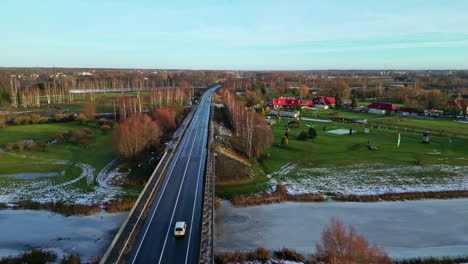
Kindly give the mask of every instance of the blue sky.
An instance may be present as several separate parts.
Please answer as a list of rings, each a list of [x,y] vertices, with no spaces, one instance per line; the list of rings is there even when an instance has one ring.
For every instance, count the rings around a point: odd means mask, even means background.
[[[74,1],[52,0],[2,0],[0,4],[0,66],[85,67],[164,68],[248,70],[363,69],[468,69],[468,0],[433,1],[407,0],[378,1],[374,0],[264,0],[207,0],[203,1],[121,0],[84,0]]]

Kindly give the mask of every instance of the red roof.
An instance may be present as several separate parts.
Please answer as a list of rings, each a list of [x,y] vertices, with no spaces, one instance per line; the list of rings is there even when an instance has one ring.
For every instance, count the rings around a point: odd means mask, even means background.
[[[335,98],[333,97],[326,97],[320,96],[313,99],[313,103],[316,104],[328,105],[335,104]]]
[[[299,104],[299,100],[294,98],[278,98],[273,100],[273,104],[276,106],[285,106],[283,107],[290,106],[297,106]]]
[[[314,105],[312,101],[310,100],[301,100],[294,98],[279,98],[273,100],[273,104],[274,106],[287,107],[293,107],[299,105],[300,102],[302,106],[312,106]]]
[[[397,109],[393,104],[379,103],[373,103],[369,105],[366,107],[370,108],[382,110],[391,111],[396,111]]]
[[[468,106],[468,100],[460,99],[454,99],[447,102],[449,103],[447,104],[452,105],[456,107],[460,110],[463,110],[467,108]]]

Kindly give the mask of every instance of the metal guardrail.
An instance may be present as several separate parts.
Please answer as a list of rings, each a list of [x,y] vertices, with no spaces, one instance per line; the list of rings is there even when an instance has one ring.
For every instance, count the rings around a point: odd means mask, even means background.
[[[146,216],[148,207],[154,199],[159,189],[159,188],[165,177],[164,173],[173,156],[175,150],[178,146],[192,120],[194,114],[197,108],[194,108],[187,118],[190,118],[189,121],[183,123],[184,127],[182,128],[184,132],[179,136],[176,143],[172,149],[166,150],[143,190],[140,194],[134,206],[119,230],[111,244],[100,262],[101,264],[112,263],[124,263],[124,256],[129,253],[132,245],[137,236]],[[161,176],[156,178],[156,175],[160,175]]]
[[[211,150],[210,146],[213,140],[214,134],[214,128],[212,123],[213,113],[213,109],[211,106],[210,113],[209,138],[207,147],[208,151],[207,164],[205,178],[204,190],[202,223],[200,248],[199,263],[204,264],[214,264],[214,192],[215,170],[215,154]]]

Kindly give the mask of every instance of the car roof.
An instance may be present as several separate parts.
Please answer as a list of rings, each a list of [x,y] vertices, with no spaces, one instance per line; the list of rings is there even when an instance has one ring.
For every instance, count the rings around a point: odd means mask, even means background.
[[[185,224],[186,223],[182,221],[180,222],[176,222],[175,227],[183,227]]]

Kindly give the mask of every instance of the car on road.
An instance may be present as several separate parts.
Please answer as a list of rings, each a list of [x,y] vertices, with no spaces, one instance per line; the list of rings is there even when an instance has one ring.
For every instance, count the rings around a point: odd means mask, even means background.
[[[186,228],[187,227],[186,222],[180,221],[175,223],[174,234],[175,237],[181,237],[185,236]]]

